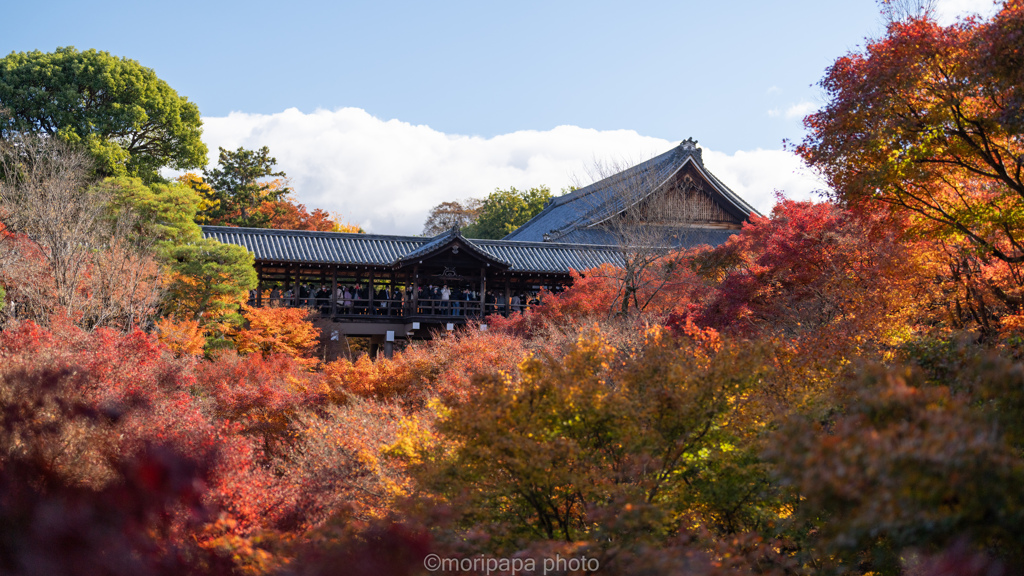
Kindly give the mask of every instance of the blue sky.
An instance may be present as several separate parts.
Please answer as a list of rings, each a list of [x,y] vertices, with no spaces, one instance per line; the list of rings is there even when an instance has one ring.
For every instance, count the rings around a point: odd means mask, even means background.
[[[692,136],[722,158],[717,175],[768,210],[773,189],[786,184],[796,196],[807,195],[815,184],[781,156],[751,158],[750,153],[780,153],[783,138],[800,139],[802,116],[822,103],[817,83],[830,63],[883,31],[876,4],[870,0],[842,1],[590,2],[229,2],[180,0],[172,4],[99,0],[90,3],[39,0],[5,5],[6,28],[0,39],[0,54],[68,46],[103,50],[139,61],[199,106],[207,122],[207,145],[228,147],[269,145],[297,189],[301,201],[339,211],[377,231],[415,233],[430,206],[445,199],[484,195],[495,187],[545,185],[556,188],[578,180],[588,160],[639,160]],[[945,17],[992,4],[987,0],[942,0]]]

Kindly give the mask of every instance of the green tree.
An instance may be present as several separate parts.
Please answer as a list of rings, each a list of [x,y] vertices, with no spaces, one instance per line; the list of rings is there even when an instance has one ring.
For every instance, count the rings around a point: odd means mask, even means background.
[[[756,428],[746,429],[734,423],[750,422],[753,403],[735,401],[751,394],[766,371],[762,351],[755,346],[727,346],[716,352],[717,342],[697,339],[681,343],[653,332],[642,355],[624,358],[597,333],[582,337],[562,358],[539,354],[521,364],[521,380],[500,374],[478,378],[473,398],[443,411],[437,423],[438,436],[410,469],[425,487],[451,503],[461,524],[487,532],[497,549],[508,544],[519,548],[523,540],[604,541],[616,546],[642,540],[669,538],[683,515],[720,534],[768,529],[777,519],[772,511],[778,504],[764,466],[757,458]]]
[[[239,313],[240,306],[247,300],[248,291],[257,287],[257,278],[254,267],[254,257],[244,247],[221,243],[212,239],[202,239],[195,242],[175,246],[168,251],[170,262],[167,267],[170,274],[164,306],[164,313],[179,318],[197,320],[211,332],[210,344],[216,346],[225,342],[224,334],[229,327],[239,325],[243,320]]]
[[[507,235],[541,212],[553,196],[548,186],[541,186],[522,191],[512,187],[507,190],[497,189],[484,200],[478,217],[475,222],[463,230],[464,235],[471,238],[500,239]]]
[[[134,237],[153,245],[153,252],[163,267],[166,288],[161,308],[167,314],[182,319],[198,320],[203,328],[209,332],[212,345],[225,344],[223,333],[228,327],[242,323],[238,308],[246,300],[249,290],[256,287],[253,256],[242,247],[223,244],[211,239],[203,239],[195,218],[201,199],[197,191],[182,183],[154,183],[147,185],[138,178],[107,178],[93,188],[94,193],[110,199],[115,219],[130,212]]]
[[[154,183],[147,185],[139,178],[120,177],[108,178],[96,185],[94,189],[110,199],[115,213],[130,209],[137,217],[137,233],[155,241],[159,256],[175,245],[198,241],[201,236],[200,227],[194,222],[201,200],[197,192],[191,188],[181,183]]]
[[[270,219],[268,215],[259,211],[260,206],[266,201],[275,202],[284,198],[291,191],[283,185],[285,172],[275,172],[276,159],[269,155],[269,149],[265,146],[257,150],[248,150],[240,146],[236,152],[219,148],[218,167],[205,172],[205,181],[213,190],[213,202],[210,208],[199,216],[203,222],[228,224],[246,227],[265,227]]]
[[[137,176],[148,182],[160,180],[159,170],[164,167],[179,169],[199,168],[205,165],[207,149],[201,140],[201,118],[197,106],[178,94],[151,69],[142,66],[136,61],[117,57],[103,51],[89,50],[81,52],[72,47],[64,47],[50,54],[38,51],[13,53],[0,60],[0,109],[6,109],[6,115],[0,118],[0,138],[6,139],[14,133],[37,132],[83,145],[92,153],[98,174],[110,176]]]

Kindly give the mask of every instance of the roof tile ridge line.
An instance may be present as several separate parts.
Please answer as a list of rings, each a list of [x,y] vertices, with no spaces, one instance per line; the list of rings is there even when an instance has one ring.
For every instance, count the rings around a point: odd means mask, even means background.
[[[761,214],[757,210],[722,181],[705,166],[702,161],[698,162],[693,162],[698,171],[714,184],[721,188],[720,192],[738,208],[741,210],[748,209],[752,213]],[[693,155],[688,152],[691,157]]]
[[[498,261],[506,264],[510,266],[514,266],[514,263],[510,262],[499,256],[491,253],[480,246],[473,241],[475,239],[470,239],[463,236],[459,233],[457,237],[462,240],[473,249],[480,253],[485,254]]]
[[[409,255],[434,245],[440,245],[447,241],[446,237],[450,235],[454,238],[456,236],[461,237],[461,233],[452,234],[452,231],[457,229],[452,228],[434,236],[428,239],[421,245],[406,253],[404,257],[408,257]]]
[[[589,208],[572,220],[560,227],[548,231],[543,234],[557,234],[562,238],[572,231],[581,227],[589,227],[588,222],[592,220],[595,213],[601,210],[609,200],[605,197],[604,202],[588,205]],[[576,199],[582,199],[598,192],[598,190],[594,190]],[[596,182],[590,186],[596,185]]]
[[[617,177],[619,182],[627,179],[627,173],[634,172],[638,174],[630,174],[629,177],[642,177],[644,172],[654,171],[655,165],[655,160],[663,159],[663,162],[670,164],[679,163],[660,183],[649,190],[647,194],[639,198],[637,202],[641,201],[663,185],[667,181],[685,166],[687,160],[692,159],[694,155],[687,150],[679,159],[680,145],[665,152],[592,184],[589,187]],[[575,229],[582,228],[589,228],[603,222],[625,210],[625,208],[610,213],[595,222],[596,214],[610,201],[606,198],[604,202],[594,205],[582,215],[565,225],[557,229],[548,231],[557,233],[563,238]],[[594,190],[584,196],[588,196],[598,191]]]
[[[655,191],[660,189],[686,166],[687,162],[697,163],[693,158],[694,154],[687,152],[678,165],[655,186],[651,188],[634,202],[630,206],[637,204],[652,195]],[[599,220],[590,222],[585,225],[586,228],[592,228],[625,211],[627,207],[625,205],[622,209],[607,215]],[[679,150],[679,146],[669,151],[672,152]]]
[[[556,198],[539,213],[514,231],[504,237],[511,239],[522,230],[526,230],[528,225],[555,207],[560,207],[585,198],[597,192],[597,185],[617,177],[624,179],[627,172],[646,170],[653,167],[656,160],[678,153],[681,145],[679,145],[630,167],[596,181],[562,196]],[[544,234],[556,233],[562,236],[568,235],[563,230],[576,228],[583,221],[587,220],[590,215],[601,207],[597,206],[585,211],[584,215],[580,216],[563,226],[543,233]],[[693,156],[688,150],[683,158]]]
[[[595,191],[586,192],[587,189],[592,188],[601,183],[625,174],[631,171],[649,167],[645,165],[651,164],[662,157],[677,152],[680,147],[678,145],[670,149],[622,170],[593,182],[568,194],[555,198],[555,201],[563,201],[558,205],[563,205],[569,202],[579,200]]]
[[[571,202],[581,200],[597,192],[596,188],[598,184],[606,180],[609,180],[617,176],[621,176],[632,170],[646,169],[645,165],[676,151],[675,147],[673,149],[654,156],[625,169],[606,176],[598,180],[591,182],[586,186],[554,199],[551,205],[563,206]]]
[[[423,237],[404,235],[376,234],[328,231],[264,228],[200,225],[200,229],[215,228],[219,229],[211,232],[217,232],[221,230],[230,231],[236,234],[249,233],[264,235],[284,236],[291,235],[313,236],[327,238],[366,240],[376,240],[380,239],[417,241],[425,239]]]
[[[515,265],[481,248],[462,235],[458,228],[452,228],[445,232],[434,237],[428,242],[405,254],[395,261],[395,263],[409,259],[415,253],[429,246],[431,247],[424,253],[429,253],[439,246],[441,246],[450,241],[456,241],[460,239],[472,250],[483,256],[509,266]],[[435,246],[430,246],[431,244],[435,244]],[[447,238],[444,236],[451,236]]]
[[[540,221],[541,217],[558,208],[565,206],[568,202],[558,204],[552,203],[547,206],[539,213],[534,216],[528,221],[501,239],[514,240],[514,237],[526,232],[531,227],[537,224],[530,225],[535,221]],[[546,234],[555,230],[551,230],[542,234]],[[592,184],[587,186],[589,187],[594,185]],[[574,201],[580,198],[575,198]]]
[[[686,166],[687,162],[691,162],[698,170],[703,175],[715,186],[721,188],[719,192],[735,207],[741,211],[747,211],[748,214],[753,213],[761,215],[759,211],[747,202],[719,179],[704,166],[702,162],[695,160],[695,154],[689,151],[686,151],[681,163],[665,178],[663,182],[649,191],[644,197],[644,199],[662,186]],[[615,215],[612,214],[602,220],[589,225],[587,227],[599,224]]]
[[[515,247],[533,247],[549,249],[560,248],[564,248],[575,249],[584,248],[588,249],[592,248],[618,250],[618,246],[599,244],[567,243],[509,240],[505,239],[480,239],[481,241],[488,242],[515,243]]]

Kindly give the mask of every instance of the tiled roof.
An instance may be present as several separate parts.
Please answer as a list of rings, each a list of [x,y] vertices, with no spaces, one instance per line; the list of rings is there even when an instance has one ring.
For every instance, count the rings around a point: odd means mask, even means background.
[[[583,271],[607,263],[619,266],[623,265],[622,253],[616,247],[604,245],[594,245],[511,241],[505,240],[472,240],[479,248],[501,260],[512,262],[512,271],[550,272],[567,272],[571,270]]]
[[[202,226],[203,235],[221,242],[245,246],[258,260],[271,261],[324,263],[329,262],[375,265],[390,265],[398,259],[426,243],[429,238],[360,234],[208,226]]]
[[[258,261],[333,264],[395,266],[418,254],[425,254],[456,237],[472,248],[497,260],[510,264],[512,272],[567,273],[570,269],[581,271],[606,263],[622,265],[622,254],[613,246],[508,241],[504,240],[474,240],[463,238],[456,229],[431,238],[344,233],[202,226],[203,235],[221,242],[243,246],[252,253]]]
[[[459,240],[471,252],[475,252],[481,260],[489,261],[503,268],[510,268],[512,263],[505,259],[497,257],[477,244],[479,241],[468,240],[462,236],[459,228],[452,228],[439,234],[411,252],[403,256],[394,263],[398,265],[405,265],[415,259],[424,257]]]
[[[666,183],[689,162],[711,183],[723,208],[743,220],[757,211],[703,167],[701,151],[694,140],[687,140],[671,150],[621,172],[555,199],[538,215],[503,239],[508,240],[541,242],[547,239],[562,242],[583,241],[604,244],[617,244],[616,236],[594,225],[636,203]],[[735,231],[727,232],[715,231],[709,234],[687,235],[686,247],[701,244],[700,238],[719,244]]]
[[[717,246],[725,243],[729,237],[740,231],[733,229],[709,228],[691,228],[679,231],[676,235],[666,238],[665,245],[688,248],[704,245]],[[614,233],[604,228],[579,228],[572,230],[557,239],[560,243],[616,246],[619,242]]]

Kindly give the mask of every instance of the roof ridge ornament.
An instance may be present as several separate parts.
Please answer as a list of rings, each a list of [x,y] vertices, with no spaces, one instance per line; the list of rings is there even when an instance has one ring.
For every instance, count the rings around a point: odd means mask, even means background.
[[[690,137],[680,143],[679,148],[685,156],[687,154],[693,156],[699,165],[703,166],[702,155],[702,150],[698,145],[697,141],[691,137]]]

